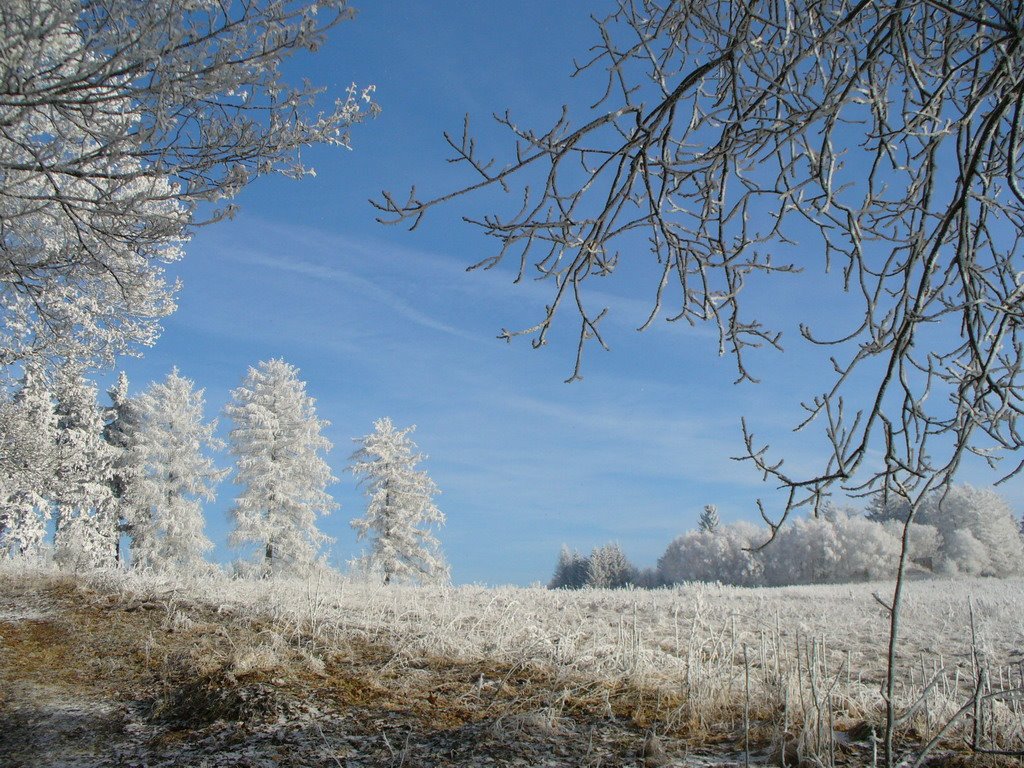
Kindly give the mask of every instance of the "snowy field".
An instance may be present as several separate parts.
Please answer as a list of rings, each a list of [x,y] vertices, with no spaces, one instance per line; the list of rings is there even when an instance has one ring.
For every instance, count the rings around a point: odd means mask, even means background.
[[[83,575],[92,588],[133,599],[160,601],[172,625],[182,606],[201,604],[272,627],[247,663],[258,666],[287,640],[302,637],[308,663],[357,641],[388,649],[388,665],[408,666],[412,686],[418,659],[441,658],[492,664],[506,670],[537,669],[553,679],[533,701],[525,691],[521,709],[554,720],[583,701],[593,711],[619,714],[632,707],[636,718],[666,731],[709,734],[759,731],[762,737],[785,738],[804,754],[826,755],[859,728],[862,740],[885,719],[880,693],[888,628],[885,612],[873,596],[888,597],[890,583],[755,589],[696,584],[653,591],[609,590],[551,591],[542,588],[428,587],[377,586],[338,578],[254,581],[211,578],[193,581],[118,573]],[[910,583],[904,610],[904,634],[900,649],[900,703],[914,708],[901,733],[920,744],[929,739],[982,687],[980,746],[1022,749],[1024,724],[1019,694],[1024,657],[1024,580],[1010,580],[923,580]],[[973,711],[960,716],[948,736],[972,736]],[[503,684],[480,674],[480,689]]]
[[[787,727],[799,723],[803,740],[828,739],[832,729],[812,727],[841,718],[879,723],[882,714],[880,693],[888,628],[886,614],[873,595],[888,596],[891,584],[750,589],[698,584],[649,592],[612,590],[554,591],[543,589],[462,587],[449,589],[382,588],[342,582],[331,584],[220,582],[208,592],[209,598],[245,611],[260,605],[283,621],[316,625],[330,639],[354,633],[392,643],[399,656],[437,655],[553,668],[567,686],[604,682],[606,692],[620,685],[647,691],[663,700],[658,719],[669,725],[715,729],[736,723],[745,704],[762,721],[781,711]],[[965,581],[922,581],[912,584],[905,599],[900,696],[904,707],[921,701],[912,725],[917,734],[931,734],[971,696],[982,664],[993,689],[1020,687],[1024,654],[1024,580],[969,580]],[[999,742],[1024,740],[1020,702],[996,707],[991,718]],[[973,605],[975,641],[970,630]]]

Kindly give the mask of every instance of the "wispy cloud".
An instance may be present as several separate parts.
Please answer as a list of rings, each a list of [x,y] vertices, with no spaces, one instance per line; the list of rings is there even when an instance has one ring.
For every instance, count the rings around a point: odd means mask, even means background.
[[[384,307],[422,327],[467,339],[476,339],[473,335],[434,318],[417,309],[406,300],[366,278],[354,274],[339,267],[305,260],[294,256],[274,257],[254,250],[240,250],[231,254],[231,258],[241,263],[333,283],[346,288],[363,299]]]
[[[535,307],[534,322],[553,299],[554,284],[552,280],[539,280],[528,272],[521,281],[514,282],[515,274],[506,266],[468,271],[469,263],[464,258],[394,242],[395,238],[353,237],[305,226],[258,220],[248,228],[256,240],[288,243],[288,251],[314,255],[317,267],[338,271],[337,261],[343,256],[349,266],[361,265],[364,269],[341,269],[342,279],[363,281],[401,301],[394,293],[381,287],[382,265],[385,260],[412,275],[443,281],[447,291],[497,303],[494,320],[497,324],[509,321],[500,314],[509,307],[524,308]],[[636,331],[649,318],[653,305],[653,296],[628,296],[614,290],[618,275],[593,280],[584,292],[586,302],[595,315],[605,308],[609,309],[607,323],[629,331]],[[709,338],[717,335],[717,330],[708,324],[691,325],[685,321],[667,322],[664,310],[645,333]],[[281,264],[293,262],[310,267],[310,262],[291,256]],[[570,311],[567,307],[563,314],[566,323]]]

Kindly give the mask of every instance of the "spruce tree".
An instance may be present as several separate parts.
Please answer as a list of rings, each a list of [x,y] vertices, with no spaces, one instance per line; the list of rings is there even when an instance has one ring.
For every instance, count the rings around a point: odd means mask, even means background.
[[[887,494],[884,490],[875,493],[870,496],[864,515],[871,521],[883,523],[893,521],[906,522],[910,512],[910,504],[908,500],[895,494]]]
[[[111,490],[117,514],[119,532],[129,535],[133,554],[138,548],[134,523],[141,511],[132,508],[130,491],[137,471],[132,454],[132,445],[137,430],[139,419],[136,400],[129,395],[127,375],[121,371],[116,382],[107,392],[111,403],[105,410],[104,439],[114,450],[111,484]]]
[[[124,434],[128,460],[124,463],[135,468],[124,498],[127,507],[135,511],[131,526],[133,540],[132,565],[159,570],[200,571],[205,568],[204,555],[213,546],[204,533],[203,500],[212,501],[215,497],[215,487],[224,475],[203,452],[204,448],[214,450],[224,445],[213,436],[215,423],[203,424],[203,390],[195,391],[193,381],[181,376],[175,367],[163,383],[152,383],[138,398],[133,409],[135,421]]]
[[[323,456],[333,446],[321,433],[329,423],[316,417],[315,400],[307,395],[297,369],[278,358],[250,368],[240,387],[232,391],[232,401],[224,410],[234,424],[229,436],[230,452],[237,457],[235,483],[243,488],[230,512],[236,524],[230,538],[233,547],[256,543],[258,547],[259,570],[262,576],[302,572],[314,564],[321,546],[328,538],[316,528],[317,516],[328,513],[337,506],[325,489],[335,480]]]
[[[77,369],[66,369],[58,373],[56,391],[57,432],[55,453],[57,464],[52,495],[57,511],[55,542],[55,555],[61,566],[73,568],[112,566],[119,562],[119,536],[116,507],[111,488],[115,451],[103,438],[103,420],[96,398],[96,388]]]
[[[380,573],[385,584],[398,580],[436,582],[448,579],[449,570],[436,539],[427,526],[444,524],[445,516],[431,500],[440,492],[427,473],[415,467],[426,457],[413,452],[417,449],[409,435],[416,427],[411,426],[403,430],[396,429],[388,417],[374,422],[374,432],[356,440],[361,447],[352,454],[350,471],[358,476],[369,500],[365,516],[350,521],[360,540],[372,537],[371,551],[356,562],[370,572]]]
[[[714,533],[719,528],[720,522],[717,511],[717,506],[710,504],[705,506],[700,516],[698,526],[700,531],[708,533]]]
[[[636,574],[636,569],[629,561],[618,543],[612,542],[603,546],[595,547],[588,558],[587,585],[596,588],[622,588],[632,583]]]
[[[589,573],[589,560],[576,550],[570,549],[567,545],[563,545],[560,551],[554,574],[548,586],[549,589],[580,589],[587,585]]]

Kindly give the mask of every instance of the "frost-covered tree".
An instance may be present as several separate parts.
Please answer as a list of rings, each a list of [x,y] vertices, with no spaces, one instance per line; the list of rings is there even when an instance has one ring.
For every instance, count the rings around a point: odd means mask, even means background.
[[[776,539],[760,552],[763,565],[763,583],[769,585],[843,583],[889,578],[894,571],[900,552],[900,537],[880,523],[865,519],[862,515],[828,507],[823,515],[798,518],[780,532]]]
[[[589,76],[566,82],[565,108],[552,124],[531,127],[502,109],[492,110],[509,141],[495,159],[469,127],[447,136],[454,162],[466,172],[465,185],[425,195],[417,185],[407,197],[386,193],[376,203],[385,221],[416,225],[433,209],[491,192],[489,213],[464,217],[497,245],[477,266],[509,261],[518,278],[530,274],[549,288],[535,322],[504,337],[528,336],[541,347],[558,322],[567,321],[579,336],[570,379],[579,377],[585,347],[604,344],[601,323],[607,316],[598,283],[622,281],[632,291],[647,278],[652,306],[636,323],[645,329],[660,321],[709,324],[718,331],[716,346],[735,360],[739,380],[755,380],[745,355],[753,346],[783,347],[778,308],[759,294],[790,273],[823,269],[835,276],[818,287],[836,299],[828,330],[816,331],[816,317],[800,317],[798,340],[833,361],[834,380],[802,399],[809,409],[801,428],[818,425],[828,444],[818,463],[795,475],[747,432],[743,458],[788,492],[774,524],[795,510],[824,501],[833,485],[919,494],[951,480],[965,453],[975,448],[990,457],[1024,448],[1016,395],[1024,384],[1024,335],[1019,302],[1024,239],[1014,237],[1024,213],[1020,157],[1024,149],[1019,5],[1016,1],[954,2],[911,0],[757,2],[750,0],[620,0],[594,16],[594,41],[578,69]],[[937,434],[950,438],[939,451]]]
[[[938,530],[933,526],[916,522],[910,524],[907,530],[907,556],[909,562],[928,571],[934,571],[936,566],[939,543],[939,537]],[[892,519],[885,521],[880,521],[889,535],[898,541],[904,534],[904,522],[897,519]]]
[[[196,391],[192,381],[181,376],[175,367],[164,382],[151,384],[138,398],[133,409],[135,422],[126,436],[128,463],[136,469],[124,497],[133,514],[129,521],[132,540],[132,565],[157,570],[200,571],[205,567],[204,554],[213,546],[204,533],[203,502],[215,499],[215,487],[226,473],[217,469],[205,450],[219,450],[224,444],[214,437],[216,422],[203,424],[203,390]]]
[[[138,406],[135,398],[130,396],[128,379],[125,373],[121,372],[113,386],[107,390],[110,404],[104,411],[105,422],[103,430],[103,438],[114,450],[114,456],[111,481],[111,490],[117,510],[119,530],[127,534],[132,541],[132,550],[136,548],[132,523],[136,516],[136,512],[130,505],[130,490],[138,471],[133,459],[131,450],[139,422]]]
[[[31,489],[14,489],[4,481],[0,482],[0,556],[32,556],[38,552],[46,536],[48,522],[50,518],[50,506],[46,499]]]
[[[337,506],[326,489],[335,480],[323,456],[333,447],[321,432],[329,423],[316,417],[315,400],[307,395],[305,382],[299,379],[299,370],[278,358],[250,367],[240,386],[231,392],[232,402],[226,406],[225,413],[234,424],[229,434],[230,451],[237,458],[234,482],[243,488],[230,512],[236,525],[229,539],[234,547],[256,543],[260,574],[266,576],[301,572],[312,566],[327,537],[317,529],[317,516],[327,514]]]
[[[548,585],[548,589],[580,589],[587,585],[589,572],[589,564],[588,559],[576,550],[571,549],[566,545],[562,545],[554,573]]]
[[[886,494],[882,492],[871,495],[865,511],[866,518],[875,522],[887,522],[891,521],[906,522],[911,509],[911,502],[904,497],[894,494]]]
[[[659,560],[657,567],[661,581],[668,584],[695,581],[719,582],[745,586],[754,586],[761,583],[762,565],[759,556],[751,550],[765,541],[765,532],[750,523],[739,522],[720,526],[715,532],[701,531],[691,531],[673,540]]]
[[[76,369],[66,368],[58,373],[55,391],[57,419],[56,452],[57,465],[51,497],[56,507],[55,557],[62,566],[74,569],[115,565],[120,560],[117,512],[111,488],[115,451],[103,438],[103,419],[96,397],[96,387]]]
[[[53,478],[56,470],[55,457],[57,419],[49,385],[42,371],[36,366],[28,366],[13,398],[0,404],[0,553],[28,555],[37,551],[44,540],[51,515],[51,506],[48,496],[53,486]]]
[[[32,480],[39,488],[39,483],[52,473],[52,445],[56,421],[51,385],[45,372],[39,365],[26,366],[19,384],[13,395],[3,399],[0,426],[2,430],[3,448],[0,452],[0,472],[7,476],[34,475]]]
[[[1024,551],[1020,537],[1012,534],[1017,530],[1016,518],[1005,500],[992,490],[957,484],[929,494],[920,503],[911,526],[911,559],[939,572],[951,574],[1009,576],[1024,572]],[[867,513],[869,519],[884,522],[892,530],[907,519],[910,506],[906,500],[896,497],[886,501],[877,494],[869,503]]]
[[[371,551],[361,558],[365,568],[381,574],[384,584],[402,580],[425,582],[445,581],[450,572],[438,542],[428,526],[445,524],[445,516],[432,501],[440,491],[427,473],[416,468],[425,457],[415,452],[416,446],[409,436],[416,426],[396,430],[389,417],[374,421],[374,432],[355,440],[360,446],[351,456],[350,471],[357,476],[369,500],[365,515],[350,521],[360,540],[372,537]]]
[[[164,280],[163,265],[177,259],[194,226],[230,213],[231,208],[200,207],[233,198],[256,176],[275,172],[298,178],[309,171],[301,163],[299,149],[315,144],[348,145],[346,128],[376,110],[370,91],[352,88],[329,105],[316,103],[318,90],[309,84],[289,85],[282,77],[282,62],[295,52],[316,49],[328,28],[352,16],[345,0],[314,2],[263,0],[224,3],[213,0],[107,0],[101,3],[72,0],[5,0],[0,13],[0,222],[0,253],[5,266],[0,277],[0,365],[44,356],[111,361],[115,353],[133,344],[153,343],[160,319],[173,311],[176,286]]]
[[[716,505],[709,504],[704,507],[698,522],[698,531],[713,533],[719,528],[720,522]]]
[[[826,504],[820,515],[796,518],[766,546],[759,548],[768,538],[768,530],[745,523],[720,526],[715,533],[703,530],[690,531],[672,542],[658,563],[659,578],[668,583],[693,580],[716,581],[747,586],[860,582],[890,578],[900,557],[907,507],[898,503],[868,505],[871,518]],[[907,529],[907,561],[916,568],[950,574],[1009,576],[1024,573],[1024,543],[1016,533],[1016,520],[1003,500],[992,492],[957,485],[944,496],[938,493],[928,496],[915,521]]]
[[[595,547],[588,558],[587,585],[594,588],[621,588],[633,584],[638,570],[629,561],[618,542],[612,542],[602,546]]]
[[[936,529],[938,538],[935,560],[935,570],[946,573],[1005,577],[1024,573],[1024,543],[1018,534],[1016,519],[1006,500],[992,490],[961,484],[929,495],[922,504],[916,520]]]

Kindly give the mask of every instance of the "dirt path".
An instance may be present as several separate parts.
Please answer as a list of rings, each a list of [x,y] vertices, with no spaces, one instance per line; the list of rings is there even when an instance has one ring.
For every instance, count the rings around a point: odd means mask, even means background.
[[[74,608],[77,592],[66,585],[54,584],[47,588],[6,580],[0,593],[0,764],[14,768],[41,766],[92,766],[118,742],[130,738],[128,723],[131,699],[116,694],[126,683],[135,684],[134,676],[125,676],[126,666],[115,650],[104,646],[103,637]]]
[[[316,656],[298,633],[288,634],[249,618],[220,614],[208,606],[183,603],[173,595],[143,597],[96,592],[59,577],[0,578],[0,765],[9,768],[166,768],[182,766],[268,768],[358,768],[365,766],[545,766],[552,768],[587,766],[724,765],[743,764],[688,752],[682,740],[661,739],[665,753],[645,748],[645,729],[623,716],[552,708],[563,694],[542,676],[519,670],[425,659],[397,662],[394,652],[353,640],[341,654]]]

